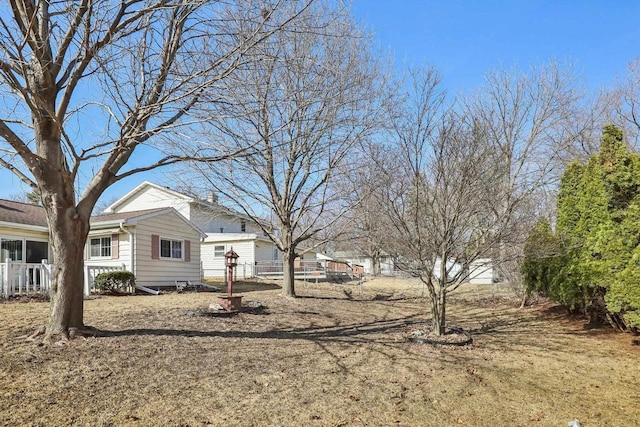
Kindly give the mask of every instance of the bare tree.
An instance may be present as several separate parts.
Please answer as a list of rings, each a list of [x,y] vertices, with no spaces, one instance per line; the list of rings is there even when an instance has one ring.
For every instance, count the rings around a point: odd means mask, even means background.
[[[638,149],[640,133],[640,57],[629,62],[627,73],[622,80],[620,80],[615,88],[604,95],[604,105],[609,108],[613,107],[612,115],[607,118],[609,119],[606,124],[613,124],[622,130],[626,141],[634,149]],[[591,155],[598,154],[599,144],[598,146],[599,139],[596,138]],[[601,131],[604,126],[597,130]]]
[[[550,183],[558,154],[576,139],[570,125],[577,97],[559,69],[552,67],[541,72],[522,76],[498,73],[489,75],[486,86],[476,96],[446,107],[444,95],[439,88],[439,75],[431,69],[413,71],[410,79],[412,85],[403,107],[392,124],[391,149],[396,156],[381,163],[386,171],[385,196],[380,202],[390,217],[389,247],[398,255],[397,265],[420,279],[428,291],[435,335],[445,333],[446,296],[459,287],[476,268],[483,268],[477,261],[489,257],[495,265],[505,265],[519,256],[526,234],[523,230],[532,195]]]
[[[166,1],[162,0],[126,1],[71,1],[16,0],[2,6],[0,22],[0,77],[2,81],[3,101],[0,114],[0,135],[6,144],[0,153],[0,164],[12,171],[41,195],[48,222],[55,267],[52,275],[51,310],[45,333],[48,340],[86,331],[83,320],[83,251],[93,207],[104,190],[115,182],[134,173],[183,160],[186,156],[169,150],[159,137],[195,121],[189,115],[207,92],[245,63],[250,50],[289,23],[307,4],[295,2],[250,0],[228,1]],[[203,154],[209,161],[235,154],[212,149]],[[146,147],[145,157],[134,163],[130,161],[142,145]],[[275,13],[285,4],[293,16]],[[85,188],[80,193],[76,186]]]
[[[331,2],[322,2],[307,10],[294,31],[280,33],[251,53],[255,61],[223,83],[228,102],[223,110],[212,112],[215,117],[226,117],[216,121],[204,148],[220,144],[232,151],[248,144],[256,148],[253,155],[232,159],[207,167],[200,165],[201,181],[215,188],[239,209],[255,220],[283,254],[284,272],[283,294],[294,297],[294,262],[303,243],[317,237],[342,215],[341,190],[331,183],[337,179],[338,166],[349,160],[348,156],[352,147],[372,133],[379,113],[377,97],[381,86],[377,63],[370,46],[371,38],[352,21],[346,9],[333,6]],[[272,219],[272,226],[266,225],[260,219],[266,217]]]
[[[442,97],[437,90],[439,77],[431,70],[414,73],[414,92],[408,100],[400,122],[394,126],[395,140],[394,151],[396,156],[385,164],[387,182],[380,204],[390,217],[389,239],[388,244],[392,251],[398,254],[397,267],[420,279],[428,291],[434,332],[437,336],[445,333],[446,297],[466,280],[471,262],[486,255],[491,248],[490,240],[497,238],[502,224],[496,223],[489,204],[496,178],[489,167],[490,152],[483,140],[475,135],[473,126],[451,111],[443,111]]]
[[[381,207],[380,202],[381,195],[387,182],[384,175],[386,171],[380,165],[395,154],[386,150],[379,141],[368,141],[361,149],[358,158],[358,163],[343,174],[345,179],[338,183],[342,192],[351,195],[347,200],[348,209],[337,225],[337,229],[333,234],[333,244],[335,249],[353,252],[371,259],[374,277],[380,275],[382,258],[394,255],[389,252],[388,244],[388,216]]]
[[[538,198],[549,192],[553,193],[566,162],[568,154],[572,157],[581,151],[589,151],[592,144],[592,139],[604,113],[602,109],[588,108],[596,105],[605,105],[600,101],[587,101],[570,69],[552,63],[547,66],[532,69],[529,73],[522,73],[516,70],[493,72],[487,74],[485,83],[475,95],[465,100],[464,115],[473,118],[474,125],[493,151],[494,164],[490,167],[500,173],[500,179],[495,188],[496,215],[517,218],[524,236],[537,220],[527,200],[534,196]],[[519,265],[523,255],[523,238],[516,241],[501,241],[493,257],[495,263],[502,271],[503,278],[509,278],[512,285],[519,287]]]

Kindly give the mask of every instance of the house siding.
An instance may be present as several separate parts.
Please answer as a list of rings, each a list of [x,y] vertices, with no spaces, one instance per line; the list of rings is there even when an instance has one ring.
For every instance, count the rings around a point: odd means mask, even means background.
[[[259,226],[248,220],[244,220],[246,229],[242,231],[241,226],[243,219],[237,216],[230,215],[212,210],[207,209],[201,206],[192,206],[190,220],[205,233],[246,233],[261,234],[262,232]]]
[[[269,242],[260,242],[256,244],[256,261],[267,261],[282,260],[282,257],[279,251],[275,251],[273,250],[276,248],[274,244]],[[275,258],[274,255],[274,251],[275,253]]]
[[[167,207],[172,207],[175,209],[186,218],[190,218],[191,214],[190,207],[188,201],[169,196],[167,192],[165,192],[160,189],[152,187],[148,187],[143,189],[133,197],[125,201],[117,207],[116,212],[120,213]]]
[[[494,267],[491,259],[479,259],[472,262],[469,267],[469,282],[473,284],[493,284],[495,276]]]
[[[43,231],[29,230],[21,229],[10,227],[6,227],[2,226],[4,227],[0,227],[0,237],[11,237],[32,239],[43,240],[48,240],[48,232]]]
[[[201,278],[200,271],[200,234],[173,211],[168,213],[151,217],[140,221],[135,228],[135,242],[136,246],[135,271],[137,282],[142,285],[154,287],[167,286],[173,286],[176,280],[187,280],[195,282],[199,282]],[[163,238],[185,241],[190,240],[190,261],[184,261],[184,254],[185,248],[183,243],[183,260],[152,259],[152,235],[157,235]]]
[[[102,237],[112,237],[113,236],[111,232],[105,232],[103,235],[96,231],[91,234],[88,238],[85,247],[85,252],[87,256],[85,260],[85,265],[90,266],[100,266],[119,267],[124,264],[126,270],[131,272],[131,247],[128,234],[122,233],[118,234],[118,256],[114,258],[101,257],[99,258],[89,258],[89,252],[88,243],[91,238]],[[113,247],[112,249],[112,255],[113,253]]]
[[[201,245],[202,251],[202,265],[204,277],[225,277],[225,261],[224,257],[217,259],[214,255],[215,246],[225,246],[225,254],[233,245],[233,249],[239,256],[238,261],[238,266],[236,272],[239,277],[244,277],[248,278],[253,276],[253,266],[255,262],[254,253],[254,248],[255,242],[252,240],[237,242],[206,242]]]

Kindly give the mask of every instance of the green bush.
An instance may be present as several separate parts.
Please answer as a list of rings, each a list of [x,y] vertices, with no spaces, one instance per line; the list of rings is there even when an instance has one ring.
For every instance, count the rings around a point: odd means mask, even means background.
[[[114,293],[128,292],[132,291],[135,285],[135,277],[133,273],[128,271],[111,271],[98,274],[94,280],[94,287],[101,292]]]
[[[572,311],[581,311],[592,320],[605,320],[621,330],[639,331],[640,324],[640,155],[629,151],[624,143],[621,131],[613,126],[607,126],[604,131],[599,155],[592,156],[586,164],[573,163],[568,166],[562,177],[559,188],[557,220],[554,234],[550,223],[542,221],[529,234],[525,247],[525,260],[522,266],[522,271],[528,291],[540,293],[562,304]]]

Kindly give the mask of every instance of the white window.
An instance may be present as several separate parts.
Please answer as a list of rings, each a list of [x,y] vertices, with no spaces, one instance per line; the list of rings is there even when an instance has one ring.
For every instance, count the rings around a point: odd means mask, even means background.
[[[218,245],[214,246],[214,258],[220,258],[224,257],[225,253],[225,246],[223,245]]]
[[[111,237],[96,237],[90,239],[90,258],[100,258],[111,257]]]
[[[49,259],[48,254],[48,243],[43,241],[34,241],[26,240],[26,263],[40,263],[44,259]]]
[[[183,241],[175,240],[160,238],[160,258],[175,259],[182,259],[182,253]]]
[[[48,242],[44,241],[36,241],[11,238],[0,238],[0,262],[4,262],[8,258],[16,262],[39,263],[44,259],[49,259],[48,252]]]
[[[245,221],[241,221],[241,232],[246,232],[246,223]]]
[[[0,257],[2,263],[8,258],[14,261],[23,261],[23,240],[2,239],[1,244],[1,259]]]

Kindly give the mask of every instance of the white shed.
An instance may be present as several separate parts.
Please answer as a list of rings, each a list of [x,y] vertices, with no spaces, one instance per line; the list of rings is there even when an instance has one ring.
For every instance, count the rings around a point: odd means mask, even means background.
[[[478,259],[470,263],[469,270],[469,282],[473,284],[493,284],[495,277],[495,269],[493,265],[492,260],[487,258],[488,259]]]

